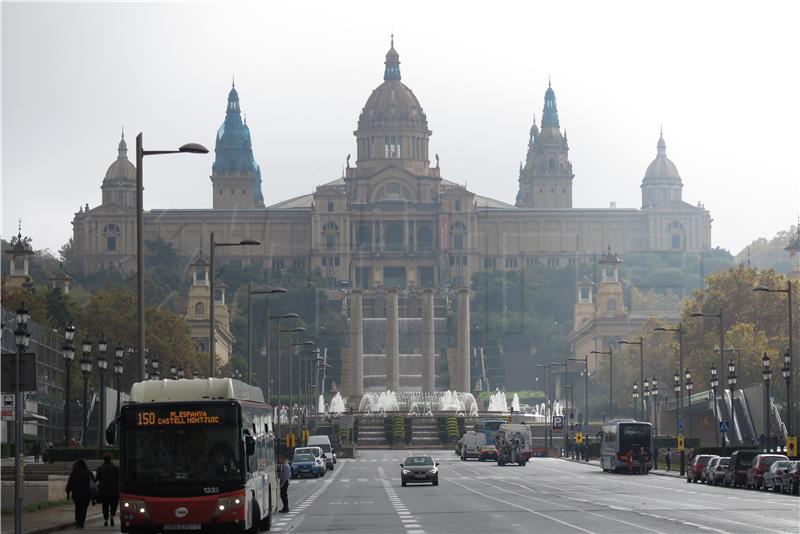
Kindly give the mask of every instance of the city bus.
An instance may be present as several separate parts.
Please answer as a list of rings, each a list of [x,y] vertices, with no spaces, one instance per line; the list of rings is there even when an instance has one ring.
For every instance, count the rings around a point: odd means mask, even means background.
[[[131,389],[131,401],[122,406],[119,416],[107,433],[110,441],[118,441],[120,450],[120,515],[122,532],[143,533],[176,530],[224,531],[228,532],[270,530],[273,513],[277,512],[279,487],[276,470],[271,408],[265,404],[261,390],[236,380],[211,378],[136,382]]]
[[[652,424],[644,422],[638,422],[633,419],[614,419],[603,425],[600,449],[602,470],[613,472],[628,467],[627,457],[629,452],[634,452],[634,470],[639,470],[641,452],[643,448],[646,468],[645,474],[651,464],[652,438],[651,434]]]
[[[504,419],[480,419],[474,426],[474,431],[485,435],[486,439],[486,445],[494,446],[496,443],[495,435],[500,428],[500,425],[508,423],[508,421]]]

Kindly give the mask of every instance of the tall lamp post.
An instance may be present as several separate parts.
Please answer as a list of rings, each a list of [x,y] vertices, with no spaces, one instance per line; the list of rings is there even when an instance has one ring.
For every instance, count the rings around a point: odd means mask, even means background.
[[[711,372],[710,385],[712,389],[714,397],[714,405],[715,421],[717,424],[717,440],[716,445],[719,447],[721,443],[721,428],[719,424],[719,409],[717,401],[717,390],[719,382],[717,375],[717,369],[715,364],[712,364],[710,371]]]
[[[613,348],[614,347],[610,346],[608,351],[600,351],[594,350],[590,352],[591,354],[602,355],[609,355],[609,420],[613,418]]]
[[[692,436],[693,432],[691,406],[692,408],[692,393],[693,385],[692,376],[689,368],[686,368],[684,376],[684,386],[687,392],[688,404],[687,410],[688,416],[688,429],[687,436]]]
[[[215,350],[216,338],[215,287],[215,249],[219,247],[248,246],[252,245],[256,246],[262,243],[254,239],[244,239],[238,242],[216,242],[215,236],[215,232],[210,232],[209,261],[210,306],[209,323],[209,356],[210,360],[209,369],[209,378],[215,378],[216,354]]]
[[[76,328],[72,323],[65,328],[65,337],[66,341],[62,349],[63,356],[65,361],[65,396],[64,419],[64,446],[69,447],[70,418],[70,397],[71,365],[74,360],[75,354],[75,347],[73,342]]]
[[[724,368],[725,338],[725,332],[723,322],[723,313],[721,308],[718,314],[713,314],[698,312],[691,313],[689,317],[712,318],[716,318],[719,322],[719,349],[720,355],[719,364],[719,369],[721,372]],[[714,389],[715,399],[714,397],[715,414],[717,414],[717,425],[719,429],[719,415],[717,406],[716,389]],[[721,436],[718,429],[717,436],[717,446],[719,446]]]
[[[639,345],[640,365],[640,378],[639,383],[644,384],[643,357],[643,339],[641,336],[638,341],[630,341],[622,340],[618,342],[621,345]],[[639,409],[640,419],[644,419],[643,412],[643,404],[639,404]]]
[[[85,446],[85,442],[88,422],[87,420],[88,398],[88,380],[92,367],[92,361],[90,356],[93,346],[91,341],[88,337],[83,340],[82,346],[83,352],[83,356],[80,363],[81,370],[83,377],[83,393],[82,416],[82,432],[80,442],[81,446]]]
[[[794,357],[793,338],[793,284],[792,280],[787,280],[787,289],[774,289],[763,286],[757,286],[752,290],[757,292],[780,293],[786,293],[788,298],[788,341],[789,345],[788,350],[784,359],[784,368],[788,370],[789,377],[791,376],[793,357]],[[787,379],[787,420],[789,424],[787,433],[792,436],[796,431],[794,422],[791,417],[790,407],[796,399],[789,387],[790,383]],[[787,378],[786,373],[784,373],[784,378]],[[794,371],[797,372],[796,366]]]
[[[106,358],[106,353],[108,345],[105,337],[101,335],[98,341],[98,348],[97,365],[100,381],[100,399],[98,415],[97,435],[97,444],[98,458],[100,453],[104,441],[103,434],[103,429],[105,405],[105,376],[108,362]]]
[[[123,357],[124,355],[124,347],[120,344],[118,344],[115,349],[115,358],[113,370],[115,377],[116,399],[116,411],[115,409],[116,416],[119,416],[121,409],[121,378],[124,371]]]
[[[278,385],[276,405],[280,407],[281,399],[280,400],[281,393],[282,375],[281,366],[282,368],[281,359],[281,338],[280,334],[281,330],[281,321],[288,319],[299,319],[299,314],[295,313],[286,313],[286,314],[275,316],[268,316],[270,320],[277,320],[277,333],[278,331],[276,352],[277,358],[277,373]],[[270,376],[268,398],[271,396],[271,382],[272,382],[270,373],[268,372]],[[278,425],[280,428],[280,413],[278,416]],[[269,350],[268,352],[268,367],[269,365]]]
[[[587,463],[589,461],[588,454],[588,442],[589,420],[588,386],[588,377],[589,373],[588,364],[588,353],[583,359],[579,358],[569,358],[569,360],[584,362],[585,401],[585,433],[587,437],[584,442],[584,459]]]
[[[252,384],[253,355],[252,350],[253,343],[252,324],[252,295],[284,294],[288,292],[285,288],[278,287],[270,289],[253,289],[252,283],[248,283],[248,336],[247,359],[247,383]],[[267,329],[265,335],[265,341],[267,356],[267,367],[266,374],[269,375],[269,319],[266,320]],[[269,306],[269,300],[267,297],[266,317],[268,318],[270,313]]]
[[[659,392],[658,385],[658,378],[654,375],[651,380],[651,396],[653,403],[653,421],[655,429],[655,435],[658,436],[658,396]]]
[[[634,382],[632,389],[632,397],[634,405],[634,416],[635,418],[636,406],[638,404],[638,400],[640,396],[638,383]]]
[[[644,411],[643,419],[650,422],[651,418],[650,401],[651,394],[650,387],[650,383],[648,378],[644,378],[642,393],[643,397],[643,413]]]
[[[547,364],[536,364],[536,367],[541,368],[543,371],[546,407],[545,416],[545,446],[548,446],[548,433],[550,436],[550,444],[552,447],[552,425],[550,424],[552,419],[552,401],[550,393],[550,366]],[[550,421],[548,421],[548,414],[550,414]]]
[[[290,347],[288,363],[289,369],[289,415],[289,428],[291,433],[293,425],[291,419],[291,411],[294,392],[293,393],[294,369],[294,363],[293,352],[295,352],[294,348],[298,344],[292,344],[290,339]],[[307,331],[305,327],[299,326],[293,328],[279,331],[279,333],[297,334]],[[298,401],[298,429],[300,421],[299,412],[300,407]],[[299,397],[299,382],[298,384],[298,399]],[[300,370],[298,365],[298,378]]]
[[[677,333],[678,337],[679,368],[674,377],[673,389],[676,394],[676,425],[678,433],[682,433],[683,397],[683,393],[680,376],[681,371],[684,367],[683,356],[683,332],[682,323],[678,323],[676,328],[658,327],[653,330],[659,332],[668,332]],[[685,455],[681,451],[681,477],[683,474]]]
[[[770,397],[769,390],[772,373],[770,366],[770,359],[765,351],[762,359],[763,371],[764,393],[764,407],[765,425],[766,449],[771,450],[770,421]]]
[[[302,332],[307,330],[303,327],[299,326],[291,329],[278,329],[278,404],[280,407],[282,388],[281,365],[280,342],[281,334],[285,333]],[[287,362],[289,369],[287,413],[289,426],[290,430],[292,425],[291,418],[292,383],[293,379],[291,353],[291,346],[290,348],[289,361]],[[294,316],[300,317],[295,313],[290,313],[278,318],[291,318]],[[282,423],[280,419],[280,409],[279,412],[278,417],[279,431],[282,427]],[[278,323],[280,327],[280,319]]]
[[[729,361],[728,368],[729,373],[728,376],[728,385],[731,392],[731,398],[733,402],[733,397],[737,382],[737,378],[735,370],[737,369],[732,359]]]
[[[788,435],[794,435],[790,432],[793,430],[792,423],[791,385],[791,377],[792,373],[791,364],[791,354],[788,350],[784,355],[784,366],[782,369],[782,377],[784,378],[786,387],[786,407],[787,421],[790,423]]]
[[[17,311],[16,328],[14,332],[17,349],[17,355],[15,363],[15,426],[15,450],[14,521],[14,534],[22,534],[22,516],[24,501],[24,459],[23,455],[24,435],[24,409],[25,397],[21,387],[21,361],[29,346],[31,336],[27,329],[29,314],[23,301]]]
[[[142,132],[136,136],[136,227],[137,277],[137,303],[138,337],[139,366],[140,380],[146,380],[145,357],[145,311],[144,288],[144,248],[143,199],[143,156],[179,153],[207,154],[209,150],[201,145],[194,143],[185,144],[177,150],[144,150],[142,144]]]

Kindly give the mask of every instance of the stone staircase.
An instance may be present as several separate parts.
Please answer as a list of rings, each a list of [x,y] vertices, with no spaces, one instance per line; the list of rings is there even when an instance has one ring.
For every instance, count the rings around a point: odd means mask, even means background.
[[[437,424],[435,418],[414,418],[412,422],[412,429],[411,446],[417,448],[439,448],[443,445]]]
[[[373,447],[378,448],[387,446],[386,440],[386,436],[383,419],[370,420],[366,419],[359,421],[358,432],[358,448],[369,448]]]

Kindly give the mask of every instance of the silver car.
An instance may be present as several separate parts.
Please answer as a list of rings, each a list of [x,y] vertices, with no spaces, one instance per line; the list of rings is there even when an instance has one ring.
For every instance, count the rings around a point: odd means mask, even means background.
[[[712,458],[707,462],[702,471],[700,477],[700,483],[712,484],[713,480],[713,474],[720,459],[720,456],[712,456]]]

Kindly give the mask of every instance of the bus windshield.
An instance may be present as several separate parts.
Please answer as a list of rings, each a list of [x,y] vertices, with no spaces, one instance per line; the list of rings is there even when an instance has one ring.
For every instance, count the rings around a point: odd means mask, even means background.
[[[241,480],[243,474],[240,443],[236,421],[236,408],[229,406],[205,406],[200,409],[175,409],[146,407],[130,409],[123,413],[125,463],[122,470],[123,483],[127,482],[136,484],[166,481],[178,481],[197,482]]]
[[[650,444],[650,426],[647,424],[639,424],[632,423],[628,424],[619,424],[619,431],[620,449],[624,450],[628,447],[645,447],[646,450],[649,450]]]

